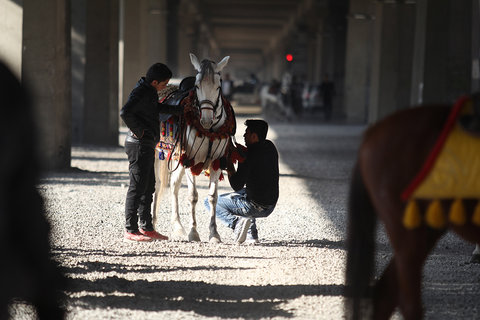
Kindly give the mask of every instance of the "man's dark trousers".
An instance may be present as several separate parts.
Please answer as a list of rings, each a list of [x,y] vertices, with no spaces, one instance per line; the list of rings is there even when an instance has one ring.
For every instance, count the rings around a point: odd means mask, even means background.
[[[140,143],[136,143],[125,141],[125,151],[128,157],[129,165],[129,173],[130,183],[126,198],[125,214],[126,220],[126,228],[128,232],[134,232],[138,231],[138,227],[146,231],[153,231],[151,209],[151,205],[155,188],[155,180],[154,163],[155,151],[151,144],[147,145]]]

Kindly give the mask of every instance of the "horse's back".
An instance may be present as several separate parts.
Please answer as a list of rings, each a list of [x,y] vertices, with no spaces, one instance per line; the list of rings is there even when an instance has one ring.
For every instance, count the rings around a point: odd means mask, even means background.
[[[384,191],[399,195],[421,168],[440,134],[452,107],[446,106],[422,106],[399,111],[389,116],[371,127],[365,132],[363,141],[358,153],[358,166],[364,181],[368,189],[376,189],[380,188]],[[375,190],[371,190],[369,194],[375,194]]]

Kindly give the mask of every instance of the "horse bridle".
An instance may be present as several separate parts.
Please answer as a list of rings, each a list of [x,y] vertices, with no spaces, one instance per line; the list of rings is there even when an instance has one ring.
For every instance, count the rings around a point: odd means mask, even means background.
[[[208,99],[203,99],[205,100],[198,101],[198,107],[200,112],[202,112],[202,110],[212,110],[214,117],[217,121],[214,125],[219,122],[223,114],[223,108],[221,114],[217,116],[215,116],[222,94],[221,86],[218,86],[218,94],[215,102],[212,101]],[[195,90],[199,89],[198,85],[195,85]],[[206,106],[202,107],[203,104],[207,104],[210,106]],[[219,71],[217,74],[220,75]]]
[[[208,99],[205,99],[198,102],[199,109],[202,110],[206,109],[207,110],[211,110],[215,113],[216,110],[219,104],[220,99],[221,95],[221,88],[220,86],[217,88],[219,92],[215,103]],[[211,106],[203,107],[202,107],[202,104],[208,104]],[[196,87],[194,88],[199,89],[197,85],[194,86]]]

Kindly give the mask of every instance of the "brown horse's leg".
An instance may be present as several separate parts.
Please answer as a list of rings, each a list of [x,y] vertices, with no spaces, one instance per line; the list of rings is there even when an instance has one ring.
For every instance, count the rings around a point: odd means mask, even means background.
[[[416,231],[409,231],[405,233],[402,244],[396,252],[395,264],[397,272],[398,290],[399,294],[398,299],[398,305],[405,320],[414,319],[421,319],[423,316],[423,309],[421,295],[422,271],[424,262],[430,252],[443,232],[435,231],[428,228],[423,228]]]
[[[395,308],[398,304],[398,283],[397,283],[395,259],[393,258],[387,267],[384,271],[380,279],[376,284],[374,290],[374,315],[373,319],[389,319]]]

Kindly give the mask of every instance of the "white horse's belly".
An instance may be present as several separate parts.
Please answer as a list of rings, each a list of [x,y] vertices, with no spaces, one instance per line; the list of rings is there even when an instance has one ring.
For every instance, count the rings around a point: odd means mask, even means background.
[[[200,163],[204,163],[207,161],[212,161],[221,158],[225,153],[226,147],[228,140],[227,138],[210,140],[210,138],[206,136],[201,137],[197,136],[197,129],[189,127],[186,132],[188,136],[186,137],[185,150],[188,159],[193,159],[195,164]]]

